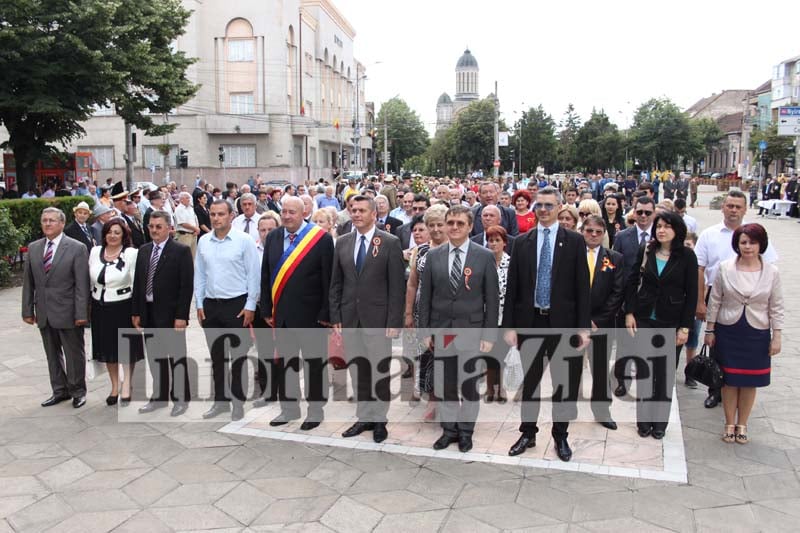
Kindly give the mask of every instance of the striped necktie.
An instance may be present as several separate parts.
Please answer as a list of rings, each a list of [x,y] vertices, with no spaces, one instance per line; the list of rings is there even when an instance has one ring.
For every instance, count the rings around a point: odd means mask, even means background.
[[[155,271],[160,257],[160,245],[154,244],[149,266],[147,274],[146,286],[145,290],[146,296],[152,299],[153,294],[154,276]]]
[[[458,247],[453,249],[454,256],[449,279],[450,286],[453,294],[456,294],[460,283],[461,274],[462,266],[462,262],[460,256],[461,251]]]
[[[53,257],[54,253],[53,250],[54,242],[49,239],[45,253],[43,257],[43,264],[44,272],[48,273],[52,266]]]

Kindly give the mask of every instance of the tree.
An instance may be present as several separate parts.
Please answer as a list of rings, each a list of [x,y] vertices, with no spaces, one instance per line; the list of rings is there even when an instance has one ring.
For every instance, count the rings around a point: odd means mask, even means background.
[[[448,175],[456,171],[457,165],[454,146],[454,135],[455,129],[451,127],[445,130],[437,132],[426,152],[426,156],[430,165],[431,174],[440,175]]]
[[[532,107],[523,113],[521,118],[515,125],[515,133],[512,145],[518,147],[521,135],[522,153],[522,160],[521,171],[533,174],[538,166],[544,166],[547,172],[553,169],[556,159],[556,151],[557,143],[555,133],[555,123],[552,117],[544,111],[540,104],[536,109]]]
[[[573,104],[570,103],[560,124],[561,129],[558,133],[558,142],[556,154],[556,162],[559,170],[571,170],[577,167],[575,140],[581,127],[581,120],[579,115],[575,112]]]
[[[494,135],[495,105],[494,100],[487,98],[471,103],[457,115],[456,121],[450,128],[448,133],[450,146],[459,169],[466,171],[491,168],[494,160]]]
[[[382,104],[376,120],[376,125],[380,127],[384,124],[388,124],[388,134],[390,158],[389,168],[398,173],[407,158],[423,154],[427,149],[429,142],[428,134],[417,113],[411,110],[405,101],[397,97]],[[379,153],[379,159],[383,157],[384,145],[383,135],[378,135],[377,149]]]
[[[637,109],[630,132],[630,142],[634,157],[640,159],[642,164],[659,169],[671,168],[681,157],[692,156],[692,139],[688,117],[672,102],[666,98],[653,98],[644,103]]]
[[[773,161],[782,161],[790,157],[794,152],[794,137],[778,135],[777,128],[777,124],[770,124],[766,130],[754,130],[750,140],[748,149],[753,153],[761,155],[759,145],[762,140],[767,142],[767,147],[763,152],[763,161],[764,169],[767,169]]]
[[[80,123],[89,119],[96,106],[113,104],[123,119],[138,126],[149,134],[162,135],[175,126],[155,125],[148,113],[164,113],[188,100],[197,88],[186,79],[185,70],[192,61],[182,53],[173,51],[171,45],[183,32],[190,13],[182,8],[179,0],[155,0],[148,2],[133,0],[64,2],[60,0],[16,0],[3,3],[0,12],[0,68],[5,82],[0,85],[0,121],[9,132],[9,140],[1,147],[13,149],[20,188],[33,185],[33,172],[36,161],[58,151],[54,144],[63,146],[86,133]]]
[[[590,119],[582,126],[574,140],[575,161],[577,165],[587,171],[593,171],[597,169],[609,169],[617,166],[622,163],[623,155],[623,140],[616,125],[611,123],[608,117],[603,110],[597,111],[593,109]]]
[[[691,140],[692,146],[691,153],[687,154],[688,158],[695,159],[704,159],[711,150],[714,145],[723,137],[724,133],[719,126],[713,119],[706,118],[700,119],[690,119]]]

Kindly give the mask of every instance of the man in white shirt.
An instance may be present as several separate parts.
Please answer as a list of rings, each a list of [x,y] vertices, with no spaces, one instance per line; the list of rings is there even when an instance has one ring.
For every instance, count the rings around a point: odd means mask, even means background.
[[[687,227],[687,231],[697,234],[697,222],[695,218],[690,215],[686,213],[687,206],[686,205],[686,199],[678,197],[674,200],[673,204],[676,212],[682,217]]]
[[[239,203],[242,213],[234,219],[232,224],[233,228],[237,229],[249,235],[255,242],[259,242],[258,223],[259,216],[256,212],[256,197],[251,193],[245,193],[239,198]]]
[[[730,190],[727,195],[722,205],[723,222],[710,227],[702,232],[695,247],[698,264],[698,286],[706,290],[698,290],[698,298],[696,314],[696,319],[706,320],[707,304],[707,298],[716,277],[720,263],[735,256],[735,252],[732,246],[732,234],[742,224],[748,205],[747,197],[739,190]],[[712,408],[719,404],[721,400],[720,390],[709,388],[709,392],[704,404],[706,408]],[[764,260],[770,263],[775,263],[779,259],[774,247],[770,244],[762,256]]]
[[[190,247],[193,259],[195,257],[197,245],[197,237],[200,231],[197,217],[191,204],[191,195],[187,192],[181,192],[179,195],[179,204],[175,210],[176,232],[176,240],[181,243]]]
[[[393,217],[399,220],[404,224],[408,224],[411,220],[413,216],[412,208],[414,199],[414,193],[410,192],[404,194],[401,200],[401,205],[396,208],[389,213],[389,216]]]

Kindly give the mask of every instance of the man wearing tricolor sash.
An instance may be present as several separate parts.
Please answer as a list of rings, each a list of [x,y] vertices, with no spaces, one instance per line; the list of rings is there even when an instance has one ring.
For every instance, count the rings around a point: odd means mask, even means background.
[[[301,352],[305,379],[304,387],[308,406],[307,416],[301,427],[302,431],[316,428],[323,421],[323,410],[328,394],[327,361],[325,355],[327,337],[324,328],[330,325],[328,299],[334,249],[332,237],[320,227],[303,219],[304,202],[296,197],[286,197],[281,213],[282,227],[269,233],[264,244],[261,285],[261,309],[264,318],[274,329],[279,364],[273,365],[276,371],[272,377],[281,404],[281,413],[269,423],[273,426],[279,426],[301,417],[299,399],[301,394],[299,378]]]

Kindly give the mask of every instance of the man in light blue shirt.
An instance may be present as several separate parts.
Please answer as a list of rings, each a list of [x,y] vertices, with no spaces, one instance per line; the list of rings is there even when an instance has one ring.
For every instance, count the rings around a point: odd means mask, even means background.
[[[246,396],[248,377],[248,364],[243,360],[250,346],[250,336],[247,328],[252,324],[260,290],[260,262],[255,242],[250,236],[232,227],[233,211],[229,203],[224,200],[213,201],[210,211],[211,224],[213,231],[203,236],[198,243],[195,268],[194,287],[198,321],[206,331],[206,338],[211,354],[215,404],[202,416],[205,420],[230,410],[233,404],[232,421],[240,420],[243,416],[243,406]],[[227,330],[225,334],[238,335],[239,343],[223,339],[221,329]]]
[[[337,199],[334,194],[334,187],[329,185],[325,187],[325,195],[317,195],[315,199],[318,209],[324,208],[329,206],[334,207],[338,212],[340,209],[340,205]]]

